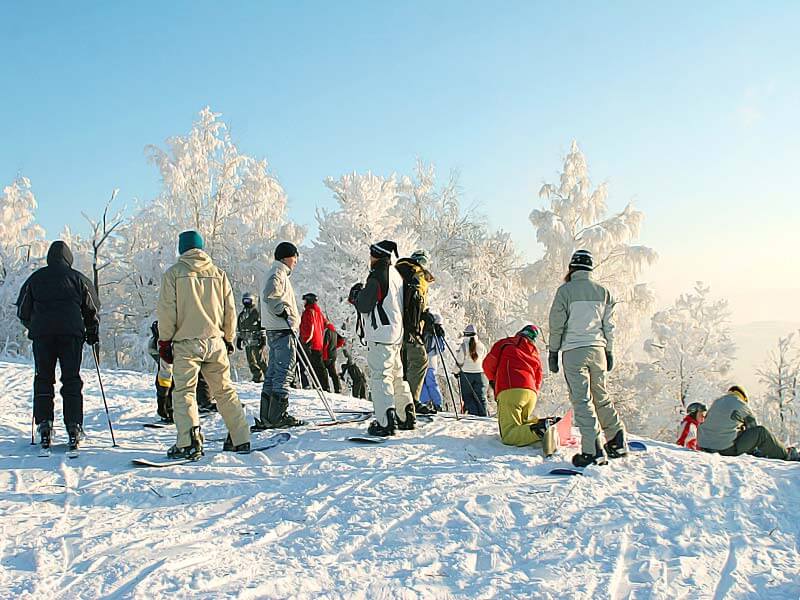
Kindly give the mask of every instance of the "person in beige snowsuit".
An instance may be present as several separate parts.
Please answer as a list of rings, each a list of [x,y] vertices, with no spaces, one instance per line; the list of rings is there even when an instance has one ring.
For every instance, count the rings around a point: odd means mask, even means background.
[[[203,250],[203,239],[197,231],[184,231],[179,238],[179,259],[162,277],[158,307],[159,337],[159,353],[165,361],[173,363],[173,376],[175,387],[173,394],[173,416],[177,430],[177,442],[168,450],[168,457],[197,460],[204,453],[196,395],[198,375],[202,372],[229,432],[223,449],[238,452],[250,452],[250,435],[243,409],[231,381],[228,355],[232,353],[236,324],[236,310],[231,286],[225,272],[214,265],[210,257]]]

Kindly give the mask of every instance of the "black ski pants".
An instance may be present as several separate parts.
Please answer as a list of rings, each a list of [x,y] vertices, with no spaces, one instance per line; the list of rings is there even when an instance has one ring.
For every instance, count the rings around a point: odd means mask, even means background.
[[[34,416],[36,424],[47,421],[54,422],[55,375],[56,363],[60,366],[62,387],[60,391],[63,399],[63,412],[65,425],[83,425],[83,403],[82,390],[83,384],[80,375],[84,338],[75,336],[62,336],[40,336],[33,339],[33,350],[35,365],[34,390]]]
[[[335,360],[329,360],[324,363],[328,374],[332,383],[334,392],[340,395],[341,391],[341,384],[339,376],[336,370],[336,365]]]

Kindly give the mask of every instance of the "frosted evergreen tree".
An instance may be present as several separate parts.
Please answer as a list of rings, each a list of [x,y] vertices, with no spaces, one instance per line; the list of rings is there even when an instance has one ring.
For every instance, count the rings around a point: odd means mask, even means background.
[[[569,260],[575,250],[586,249],[592,252],[595,262],[593,279],[610,290],[617,302],[615,316],[617,324],[615,350],[617,354],[616,366],[609,379],[609,390],[624,413],[628,413],[640,403],[636,392],[630,385],[635,372],[630,363],[630,348],[640,328],[640,322],[652,309],[654,294],[651,288],[639,280],[643,270],[657,259],[655,251],[648,247],[634,243],[639,234],[644,215],[629,204],[619,213],[609,214],[607,203],[608,186],[604,183],[592,188],[586,160],[577,143],[573,141],[557,183],[544,183],[539,193],[540,198],[548,203],[547,207],[534,209],[530,214],[530,220],[536,231],[536,239],[544,248],[543,256],[525,269],[523,277],[528,289],[528,313],[531,319],[542,328],[547,339],[547,320],[552,300],[568,269]],[[544,387],[542,401],[546,409],[561,407],[567,403],[562,377],[550,377]]]

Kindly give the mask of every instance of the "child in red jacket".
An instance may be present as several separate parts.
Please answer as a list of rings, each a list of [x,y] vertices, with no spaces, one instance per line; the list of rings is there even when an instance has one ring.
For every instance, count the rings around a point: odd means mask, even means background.
[[[704,422],[707,411],[707,406],[699,402],[692,402],[687,408],[687,413],[679,427],[677,444],[684,447],[694,450],[698,450],[697,439],[697,429],[699,424]]]

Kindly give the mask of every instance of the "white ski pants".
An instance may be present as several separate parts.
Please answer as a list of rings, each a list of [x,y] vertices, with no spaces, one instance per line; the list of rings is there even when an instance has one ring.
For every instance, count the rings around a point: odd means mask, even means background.
[[[401,356],[402,344],[383,344],[369,341],[367,351],[367,360],[370,372],[370,390],[376,419],[380,425],[384,427],[388,426],[386,411],[391,408],[395,409],[399,418],[405,421],[405,410],[407,405],[413,405],[413,401],[408,383],[403,379],[403,370]]]

